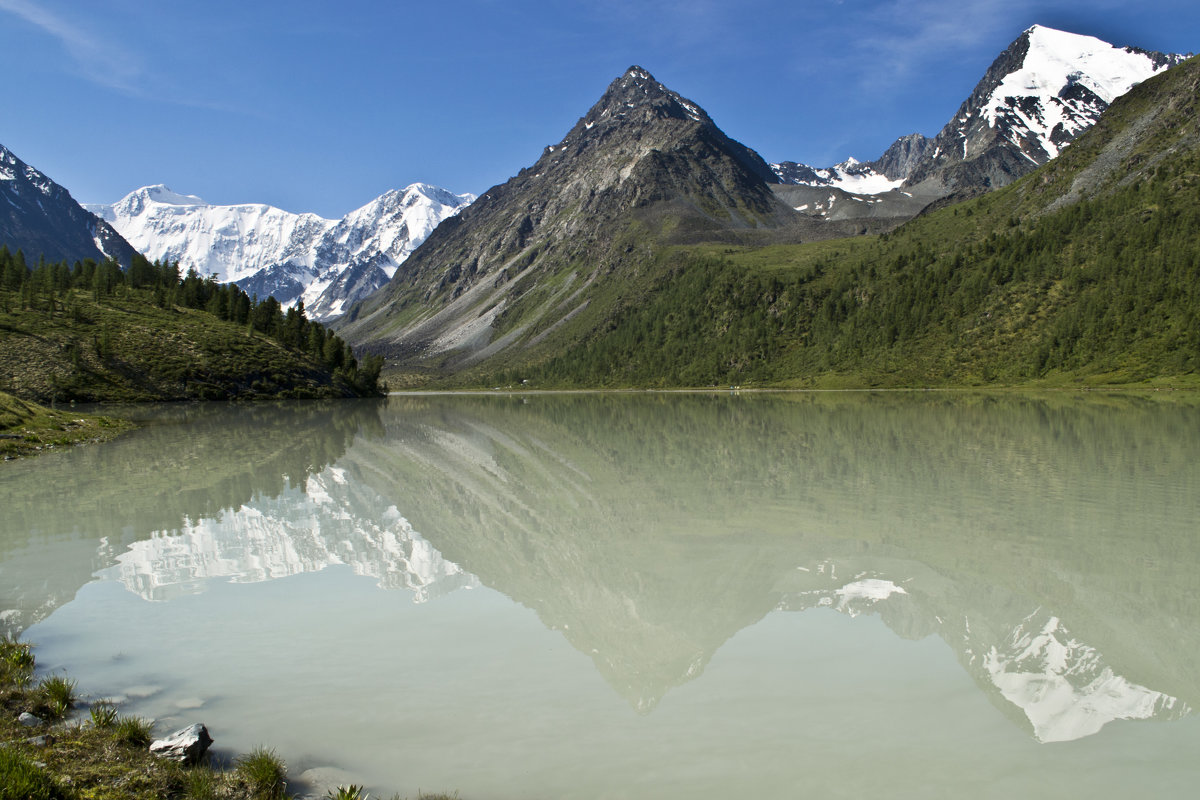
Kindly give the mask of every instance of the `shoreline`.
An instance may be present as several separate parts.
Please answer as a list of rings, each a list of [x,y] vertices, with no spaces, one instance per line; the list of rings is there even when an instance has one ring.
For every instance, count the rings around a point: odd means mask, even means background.
[[[0,457],[6,461],[32,456],[60,448],[110,441],[120,435],[137,427],[133,422],[119,417],[76,411],[73,407],[65,409],[44,406],[0,391]]]
[[[50,673],[35,680],[37,669],[32,645],[7,636],[0,638],[0,800],[62,800],[122,798],[126,800],[158,800],[168,798],[183,800],[318,800],[367,800],[367,788],[359,784],[288,777],[286,762],[272,749],[259,745],[248,753],[232,754],[204,746],[196,763],[189,764],[152,754],[151,744],[182,731],[155,730],[155,720],[120,714],[118,706],[103,699],[89,700],[79,693],[76,679]],[[414,800],[458,800],[458,794],[420,792]],[[397,792],[391,800],[405,800]]]

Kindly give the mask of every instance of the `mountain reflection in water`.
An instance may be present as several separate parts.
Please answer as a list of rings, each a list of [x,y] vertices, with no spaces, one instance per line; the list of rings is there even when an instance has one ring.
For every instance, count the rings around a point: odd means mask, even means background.
[[[393,397],[385,404],[295,405],[273,410],[193,406],[186,426],[159,423],[111,445],[59,454],[5,469],[5,496],[21,499],[7,509],[0,539],[0,598],[9,630],[21,630],[69,600],[95,570],[151,601],[203,591],[208,580],[263,581],[344,564],[388,588],[408,588],[419,602],[459,589],[486,585],[535,612],[546,627],[560,632],[637,712],[650,714],[671,689],[698,678],[725,641],[774,612],[826,608],[850,615],[873,614],[906,640],[939,636],[994,705],[1039,742],[1078,740],[1116,719],[1175,719],[1200,701],[1200,536],[1200,430],[1196,403],[1125,397],[800,394],[792,395],[585,395]]]

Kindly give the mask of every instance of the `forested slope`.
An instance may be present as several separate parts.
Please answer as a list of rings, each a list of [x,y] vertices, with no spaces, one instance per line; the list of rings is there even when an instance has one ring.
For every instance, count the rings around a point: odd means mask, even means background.
[[[648,272],[656,276],[636,302],[626,303],[586,340],[538,363],[463,377],[483,383],[526,379],[543,386],[664,386],[756,383],[789,386],[900,386],[1142,381],[1195,382],[1200,358],[1200,63],[1196,58],[1143,84],[1115,103],[1098,125],[1047,166],[1004,190],[923,216],[887,236],[755,249],[710,244],[660,252]]]
[[[103,401],[364,396],[378,394],[379,358],[366,357],[361,366],[348,346],[324,326],[307,320],[302,307],[283,311],[273,297],[260,302],[235,287],[189,273],[181,278],[177,265],[152,263],[137,255],[126,272],[115,261],[26,265],[23,253],[0,248],[0,386],[18,396],[39,401]]]

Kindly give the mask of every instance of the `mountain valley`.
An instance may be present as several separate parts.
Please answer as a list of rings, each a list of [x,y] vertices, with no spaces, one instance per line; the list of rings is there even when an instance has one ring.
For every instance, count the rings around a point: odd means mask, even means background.
[[[542,159],[441,226],[388,285],[335,322],[347,341],[388,358],[388,371],[403,384],[589,386],[695,386],[751,383],[770,386],[891,386],[1090,381],[1119,383],[1194,373],[1197,352],[1186,322],[1196,310],[1191,217],[1194,119],[1187,117],[1196,65],[1179,57],[1128,50],[1034,26],[1003,53],[952,122],[935,140],[905,136],[878,162],[904,183],[881,194],[860,194],[840,188],[880,188],[875,166],[849,163],[809,174],[809,183],[779,184],[780,174],[747,147],[726,137],[704,111],[633,66]],[[1168,212],[1161,233],[1172,240],[1150,239],[1126,210],[1142,190]],[[1141,286],[1175,287],[1154,299],[1142,297],[1106,254],[1114,240],[1138,258]],[[1080,209],[1079,175],[1108,163],[1104,181],[1091,180],[1090,205]],[[1140,156],[1113,161],[1114,147],[1139,135]],[[1061,147],[1086,129],[1072,159],[1055,159]],[[1124,282],[1119,304],[1128,314],[1108,305],[1114,282]],[[1111,265],[1078,278],[1094,258]],[[1164,273],[1157,252],[1178,254]],[[1091,73],[1066,70],[1063,63],[1090,65]],[[1126,125],[1092,126],[1114,115]],[[1064,233],[1076,242],[1069,252],[1060,247]],[[1026,86],[1031,95],[1009,95],[1012,86]]]
[[[547,386],[676,386],[742,384],[773,386],[887,386],[1176,380],[1195,374],[1192,207],[1193,120],[1187,118],[1194,62],[1034,25],[1004,50],[940,134],[901,136],[880,158],[816,168],[793,162],[769,164],[752,149],[728,137],[702,108],[633,66],[538,161],[476,198],[421,183],[387,193],[337,221],[258,204],[216,206],[158,185],[136,190],[115,204],[79,207],[61,187],[5,150],[1,186],[10,200],[0,231],[13,251],[127,263],[135,251],[206,280],[224,280],[331,325],[360,352],[382,357],[392,385],[489,386],[525,381]]]

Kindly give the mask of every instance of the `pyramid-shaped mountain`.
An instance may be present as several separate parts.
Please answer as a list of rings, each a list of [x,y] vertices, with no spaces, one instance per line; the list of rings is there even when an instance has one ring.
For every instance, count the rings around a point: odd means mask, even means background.
[[[726,136],[700,107],[658,83],[645,69],[634,66],[617,79],[559,143],[547,147],[538,161],[510,180],[485,192],[470,206],[438,228],[384,289],[347,313],[342,335],[405,365],[454,370],[498,354],[528,353],[550,337],[575,334],[600,324],[615,300],[629,297],[655,245],[717,239],[735,240],[776,235],[800,237],[798,216],[769,189],[775,175],[759,154]]]

